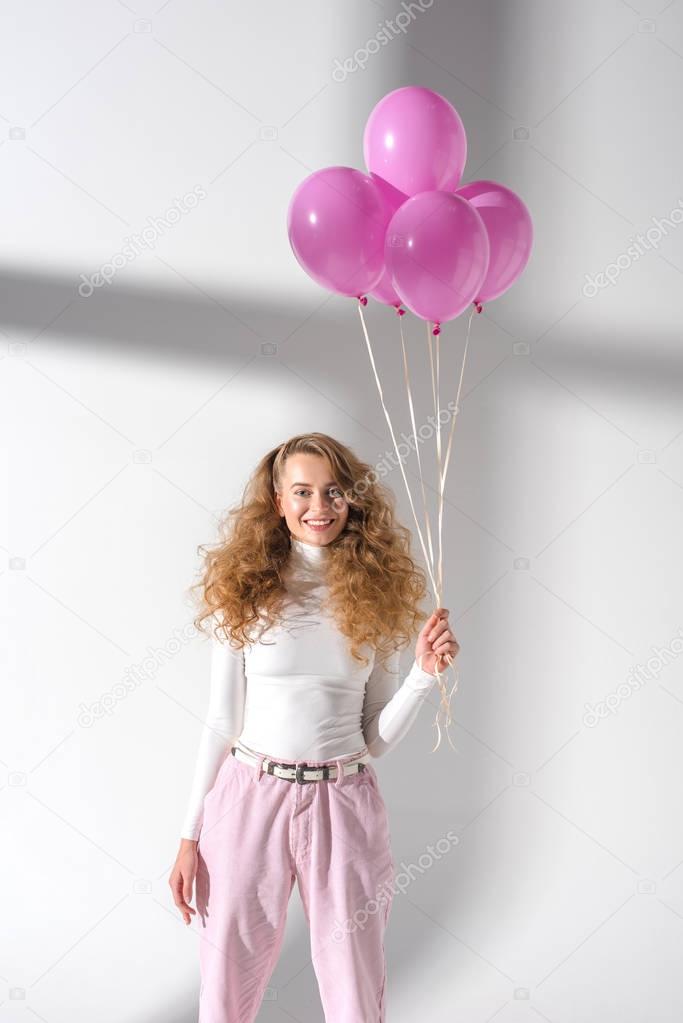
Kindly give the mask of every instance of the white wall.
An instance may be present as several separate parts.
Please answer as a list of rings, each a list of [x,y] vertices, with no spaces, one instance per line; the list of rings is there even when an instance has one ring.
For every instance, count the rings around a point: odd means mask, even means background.
[[[236,4],[185,0],[51,4],[27,0],[7,8],[0,38],[0,388],[7,462],[0,578],[7,638],[0,736],[4,937],[0,946],[1,1019],[133,1023],[194,1021],[198,991],[197,932],[183,926],[167,889],[207,697],[209,648],[202,638],[181,639],[193,615],[185,594],[198,569],[197,544],[213,542],[217,513],[237,499],[249,472],[266,449],[300,431],[322,430],[338,437],[375,465],[392,450],[353,301],[329,296],[304,276],[289,249],[284,219],[291,191],[311,170],[335,163],[362,167],[362,126],[379,97],[402,84],[423,84],[444,93],[464,117],[470,147],[465,179],[494,178],[519,191],[535,217],[536,250],[522,281],[475,319],[447,493],[445,528],[446,599],[462,648],[453,740],[431,755],[436,693],[400,749],[376,764],[391,817],[395,862],[412,864],[452,828],[460,842],[395,897],[387,943],[391,1021],[605,1023],[679,1020],[683,1002],[678,976],[683,943],[683,823],[680,794],[683,691],[680,654],[643,671],[654,650],[680,641],[683,416],[680,330],[683,229],[673,222],[637,261],[627,255],[631,238],[681,207],[682,8],[660,2],[434,2],[398,37],[341,82],[331,74],[402,7],[386,2]],[[258,1020],[322,1021],[301,905],[293,896],[283,951]],[[207,196],[106,286],[83,298],[77,287],[148,224],[198,185]],[[408,431],[396,317],[368,305],[371,334],[398,429]],[[405,317],[422,421],[431,409],[424,325]],[[443,400],[454,396],[465,325],[463,317],[443,328]],[[132,691],[92,724],[80,713],[132,678]],[[617,282],[590,296],[583,284],[622,255]],[[413,525],[399,471],[388,475],[406,524]],[[612,710],[596,723],[585,711],[603,701]],[[432,449],[426,465],[432,495],[436,477]]]

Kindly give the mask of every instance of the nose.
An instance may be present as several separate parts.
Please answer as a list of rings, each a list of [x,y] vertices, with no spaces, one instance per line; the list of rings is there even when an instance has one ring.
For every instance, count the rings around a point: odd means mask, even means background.
[[[312,504],[309,513],[310,517],[331,517],[329,513],[330,507],[331,507],[330,502],[326,501],[318,504]]]

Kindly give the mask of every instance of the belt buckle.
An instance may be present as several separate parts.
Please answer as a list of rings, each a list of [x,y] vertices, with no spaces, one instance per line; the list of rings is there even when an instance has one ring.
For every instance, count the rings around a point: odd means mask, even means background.
[[[303,772],[307,764],[298,764],[295,769],[295,782],[302,784],[306,783],[307,779],[303,778]]]

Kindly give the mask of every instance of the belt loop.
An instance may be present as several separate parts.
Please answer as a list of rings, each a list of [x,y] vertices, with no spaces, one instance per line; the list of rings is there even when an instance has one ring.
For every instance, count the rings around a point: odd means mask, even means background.
[[[258,783],[260,781],[262,774],[262,767],[263,763],[266,758],[264,754],[257,754],[258,762],[255,768],[255,779]]]
[[[339,787],[343,782],[345,777],[343,767],[343,762],[341,758],[337,758],[336,761],[335,760],[338,774],[337,778],[335,782],[335,787]]]

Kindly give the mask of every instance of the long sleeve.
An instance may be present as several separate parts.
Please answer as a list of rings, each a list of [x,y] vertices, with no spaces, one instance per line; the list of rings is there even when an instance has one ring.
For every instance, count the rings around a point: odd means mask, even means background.
[[[436,676],[421,669],[415,660],[402,684],[397,688],[401,653],[396,649],[388,659],[388,670],[380,663],[375,664],[367,681],[362,716],[362,730],[368,750],[373,757],[381,756],[396,746],[409,730],[417,716],[424,700],[436,681]]]
[[[237,650],[214,635],[212,639],[209,704],[200,740],[191,789],[182,830],[181,837],[194,840],[198,839],[202,824],[204,798],[211,788],[226,754],[232,743],[242,733],[246,690],[246,678],[243,650]]]

